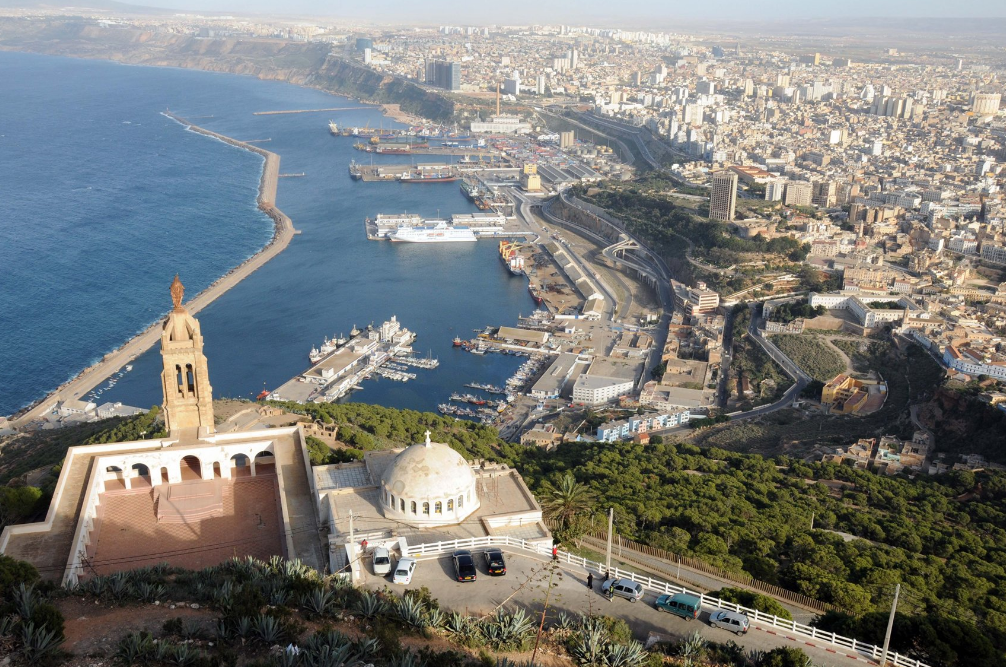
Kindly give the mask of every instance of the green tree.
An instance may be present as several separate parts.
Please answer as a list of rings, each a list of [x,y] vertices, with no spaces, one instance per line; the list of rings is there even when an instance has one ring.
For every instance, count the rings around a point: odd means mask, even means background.
[[[573,475],[567,472],[560,480],[558,485],[554,486],[546,481],[542,486],[541,492],[543,513],[546,518],[554,522],[560,531],[570,531],[582,524],[584,518],[590,514],[594,505],[595,497],[588,487],[576,481]]]

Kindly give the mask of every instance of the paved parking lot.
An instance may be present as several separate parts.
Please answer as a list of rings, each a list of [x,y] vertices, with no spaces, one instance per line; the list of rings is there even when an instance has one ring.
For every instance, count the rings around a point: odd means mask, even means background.
[[[654,607],[655,595],[648,592],[636,604],[618,597],[611,601],[600,593],[600,578],[595,575],[593,590],[586,588],[586,572],[552,568],[550,561],[504,550],[507,563],[507,576],[493,577],[487,574],[481,548],[472,551],[478,570],[478,581],[462,583],[454,581],[453,563],[450,555],[420,559],[410,586],[394,586],[388,578],[374,576],[367,562],[365,586],[373,588],[416,589],[426,586],[444,608],[473,614],[490,612],[501,604],[520,605],[540,615],[552,575],[552,586],[546,623],[552,623],[563,610],[568,614],[591,613],[620,617],[627,621],[637,639],[644,642],[651,631],[679,640],[697,630],[710,641],[722,643],[732,640],[750,650],[767,651],[779,646],[793,646],[803,649],[819,667],[847,667],[852,665],[874,664],[861,657],[849,657],[849,651],[786,633],[770,626],[752,625],[746,636],[738,637],[729,631],[708,626],[709,609],[704,609],[698,619],[689,621],[658,610]]]

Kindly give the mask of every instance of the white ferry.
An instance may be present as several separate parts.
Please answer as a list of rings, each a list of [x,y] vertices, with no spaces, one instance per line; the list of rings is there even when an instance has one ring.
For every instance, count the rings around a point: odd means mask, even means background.
[[[407,227],[399,227],[389,238],[393,241],[425,243],[460,242],[473,242],[477,240],[475,234],[470,228],[462,226],[451,226],[445,220],[434,221],[426,221],[431,224]]]

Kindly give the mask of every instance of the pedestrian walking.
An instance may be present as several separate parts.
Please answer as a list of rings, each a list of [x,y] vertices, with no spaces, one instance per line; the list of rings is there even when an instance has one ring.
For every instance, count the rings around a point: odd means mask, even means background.
[[[592,590],[593,580],[593,575],[592,573],[588,573],[587,580],[587,584],[588,588]]]
[[[553,545],[552,550],[552,557],[554,561],[558,559],[557,552],[558,554],[558,545]]]

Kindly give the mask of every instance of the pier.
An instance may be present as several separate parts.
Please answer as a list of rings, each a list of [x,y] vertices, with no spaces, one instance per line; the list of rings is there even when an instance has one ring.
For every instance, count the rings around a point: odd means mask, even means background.
[[[361,382],[375,375],[394,381],[405,382],[416,378],[417,374],[408,371],[409,364],[424,368],[434,368],[439,362],[411,357],[411,346],[416,334],[401,326],[394,316],[378,327],[369,326],[363,332],[354,330],[353,335],[347,340],[340,338],[326,341],[321,351],[313,349],[309,356],[314,362],[309,368],[268,394],[270,400],[323,403],[336,401],[358,387]]]

